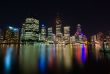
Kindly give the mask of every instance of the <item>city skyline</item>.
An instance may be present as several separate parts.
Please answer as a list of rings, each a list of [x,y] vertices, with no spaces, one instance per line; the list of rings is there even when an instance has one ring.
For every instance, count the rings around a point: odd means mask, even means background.
[[[91,30],[92,32],[90,32],[90,30],[88,30],[89,26],[85,26],[85,24],[77,23],[72,25],[70,24],[66,24],[65,21],[63,19],[61,19],[62,20],[62,27],[65,27],[65,26],[70,26],[70,29],[71,31],[70,32],[71,35],[74,34],[76,32],[76,29],[75,29],[77,24],[81,24],[81,25],[84,25],[82,27],[83,28],[83,33],[85,33],[87,35],[87,37],[89,37],[99,32],[103,32],[103,33],[108,34],[110,30],[109,29],[102,29],[101,31],[100,28],[97,28],[97,31],[95,31],[95,25],[94,28],[91,27],[91,29],[94,29],[94,30]],[[40,23],[39,23],[39,28],[41,28],[42,24],[44,24],[46,27],[51,27],[52,26],[52,28],[55,28],[56,26],[55,26],[55,19],[57,17],[53,18],[54,19],[54,23],[52,25],[50,21],[50,24],[48,24],[42,20],[39,19]],[[10,24],[4,24],[4,25],[0,25],[0,28],[5,29],[8,28],[9,26],[17,27],[17,28],[21,28],[22,27],[22,23],[24,22],[24,19],[23,22],[20,24],[18,25],[17,24],[12,24],[10,23]],[[27,18],[34,18],[34,17],[27,17]],[[55,33],[55,29],[53,31]],[[56,13],[56,16],[57,16],[57,13]],[[62,18],[62,17],[59,17]],[[61,16],[61,15],[60,16]],[[26,18],[25,19],[26,19]],[[35,19],[36,19],[36,18]],[[104,27],[103,27],[104,28]],[[109,28],[109,27],[108,27]]]
[[[109,74],[110,72],[110,18],[110,3],[109,1],[105,1],[81,0],[2,0],[4,1],[0,1],[0,66],[1,64],[0,69],[1,69],[0,74],[54,74],[80,74],[85,73],[90,74],[88,73],[97,74]]]
[[[70,44],[83,43],[87,44],[87,39],[86,35],[82,32],[81,27],[81,25],[79,24],[77,24],[76,31],[77,32],[73,34],[69,33],[71,32],[70,28],[72,27],[70,26],[62,26],[62,22],[63,23],[60,17],[59,18],[59,14],[56,18],[55,22],[56,22],[55,28],[53,27],[54,26],[48,27],[47,26],[43,24],[40,27],[40,21],[38,19],[32,18],[26,18],[21,28],[17,27],[18,28],[11,26],[10,25],[7,29],[6,27],[6,30],[0,29],[3,34],[0,35],[0,38],[2,42],[0,43],[22,43],[33,42],[31,43],[37,42],[53,44],[55,43],[56,44]],[[53,31],[54,29],[55,31],[55,32]]]
[[[63,20],[61,15],[59,16],[59,13],[56,13],[56,17],[54,18],[52,19],[54,19],[54,23],[52,24],[48,24],[45,22],[39,19],[38,18],[39,22],[39,29],[41,29],[42,25],[45,25],[46,28],[53,27],[51,28],[56,28],[56,25],[55,27],[56,24],[55,25],[56,20],[57,16],[61,17],[60,18],[60,19],[62,22],[62,30],[61,30],[63,33],[63,27],[68,26],[70,26],[70,31],[71,29],[70,34],[71,35],[73,35],[76,31],[76,26],[77,24],[81,24],[83,29],[82,28],[83,33],[87,35],[87,37],[90,37],[95,34],[99,32],[101,32],[105,34],[109,34],[109,32],[110,30],[102,31],[106,29],[101,30],[97,31],[93,30],[92,33],[88,33],[90,32],[86,30],[88,29],[86,25],[86,27],[85,29],[84,27],[85,25],[80,23],[79,23],[72,25],[66,24],[64,20]],[[12,23],[8,24],[5,24],[1,26],[0,24],[0,28],[4,30],[5,29],[6,29],[10,26],[18,28],[21,28],[23,23],[24,22],[26,18],[33,18],[35,17],[26,17],[22,22],[22,23],[18,25],[16,24],[10,24]],[[54,34],[56,30],[55,29],[51,30],[53,31]],[[98,29],[100,29],[99,27]],[[36,19],[37,18],[35,18],[35,19]],[[88,25],[88,27],[89,27],[89,26]],[[95,29],[95,26],[94,27]],[[91,27],[91,29],[92,29],[92,28]],[[47,31],[46,30],[46,32],[47,32]]]
[[[56,17],[56,13],[59,12],[64,21],[65,24],[62,25],[69,25],[74,27],[79,23],[83,25],[84,31],[86,34],[90,36],[94,34],[95,33],[102,31],[103,32],[107,32],[110,28],[108,27],[110,23],[109,21],[110,13],[109,15],[110,10],[108,10],[110,6],[109,6],[108,2],[96,1],[98,2],[90,1],[75,1],[71,2],[67,1],[49,1],[48,0],[44,1],[26,1],[28,0],[18,1],[18,2],[11,0],[13,1],[6,1],[0,2],[0,10],[1,8],[0,17],[0,27],[2,26],[4,27],[10,25],[10,24],[16,26],[21,26],[25,18],[29,17],[33,17],[42,21],[43,22],[45,22],[47,26],[53,26],[54,22],[54,18]],[[71,30],[75,32],[75,30],[73,29]],[[100,28],[97,27],[101,26],[100,27]]]

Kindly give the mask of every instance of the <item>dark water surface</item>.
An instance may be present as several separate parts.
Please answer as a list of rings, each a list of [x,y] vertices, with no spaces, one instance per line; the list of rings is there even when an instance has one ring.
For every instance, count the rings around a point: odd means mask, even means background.
[[[55,74],[71,74],[69,73],[77,74],[81,74],[86,73],[91,74],[89,73],[100,74],[110,74],[110,53],[108,52],[100,52],[100,48],[97,47],[95,48],[82,44],[75,46],[71,45],[63,45],[59,44],[55,45],[53,44],[45,45],[47,44],[42,44],[38,43],[40,44],[27,44],[18,46],[17,44],[5,45],[7,44],[0,45],[0,74],[50,74],[48,73]]]

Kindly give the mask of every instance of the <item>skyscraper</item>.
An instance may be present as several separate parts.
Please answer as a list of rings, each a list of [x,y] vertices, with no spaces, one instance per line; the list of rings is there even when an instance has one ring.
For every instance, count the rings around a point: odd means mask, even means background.
[[[79,24],[78,23],[77,28],[75,35],[80,35],[81,33],[81,25]]]
[[[9,43],[11,41],[12,35],[12,33],[8,28],[5,32],[5,41]]]
[[[14,41],[18,42],[19,40],[19,29],[18,28],[14,28],[13,31],[13,37]]]
[[[81,29],[81,25],[79,23],[77,26],[77,30],[75,34],[75,38],[76,42],[81,42],[79,43],[87,42],[87,40],[86,36],[82,33]]]
[[[23,25],[22,24],[21,33],[21,41],[35,41],[39,39],[39,20],[32,18],[26,18],[26,19]]]
[[[41,41],[45,41],[46,39],[46,27],[43,23],[41,26],[41,30],[40,39],[39,40]]]
[[[64,29],[64,39],[66,43],[69,43],[70,41],[70,26],[65,26]]]
[[[77,28],[75,35],[75,38],[76,42],[79,41],[77,42],[81,41],[83,35],[81,31],[81,25],[79,24],[78,23]]]
[[[5,38],[4,38],[6,42],[13,43],[17,43],[19,40],[19,29],[11,26],[10,26],[6,29],[5,34]]]
[[[48,30],[48,41],[51,42],[53,41],[53,34],[52,27],[49,27]]]
[[[60,41],[62,37],[62,33],[61,31],[62,27],[61,29],[62,23],[62,22],[59,16],[57,16],[56,19],[56,41]]]

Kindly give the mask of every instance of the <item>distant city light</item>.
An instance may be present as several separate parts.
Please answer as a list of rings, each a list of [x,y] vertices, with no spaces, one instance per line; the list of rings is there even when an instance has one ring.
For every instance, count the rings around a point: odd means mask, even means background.
[[[42,27],[44,27],[44,24],[42,24]]]
[[[14,28],[10,26],[9,25],[9,29],[12,30]]]
[[[16,28],[14,28],[13,31],[16,32],[19,30]]]

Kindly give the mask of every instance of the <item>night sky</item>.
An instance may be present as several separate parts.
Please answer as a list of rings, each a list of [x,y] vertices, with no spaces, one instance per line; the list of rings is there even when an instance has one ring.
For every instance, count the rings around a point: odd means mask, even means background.
[[[89,1],[79,0],[81,1],[76,0],[78,1],[61,0],[63,1],[56,0],[52,1],[54,0],[49,1],[45,0],[39,1],[35,0],[35,1],[30,0],[30,1],[25,0],[21,1],[12,0],[9,0],[5,1],[1,1],[0,4],[0,27],[5,27],[9,25],[11,25],[18,26],[18,27],[22,25],[22,24],[25,20],[25,18],[29,17],[33,17],[40,20],[40,21],[48,26],[54,26],[55,23],[56,13],[60,12],[59,13],[61,17],[63,22],[63,26],[68,25],[72,26],[71,27],[71,34],[74,34],[76,29],[76,26],[79,22],[82,26],[82,30],[85,34],[90,35],[94,34],[101,31],[102,32],[108,32],[110,29],[110,6],[109,2],[98,1],[96,2],[88,0]]]

